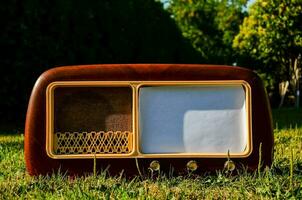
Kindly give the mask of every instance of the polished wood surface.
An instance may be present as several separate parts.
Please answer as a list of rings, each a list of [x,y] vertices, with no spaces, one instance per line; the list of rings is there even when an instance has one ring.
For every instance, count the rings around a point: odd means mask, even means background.
[[[51,69],[42,74],[34,86],[29,103],[26,119],[25,134],[25,154],[26,168],[30,175],[48,174],[60,170],[62,172],[68,171],[69,174],[82,174],[91,172],[93,169],[93,159],[52,159],[47,156],[45,147],[46,137],[46,95],[46,87],[51,83],[55,81],[162,81],[182,81],[223,80],[245,80],[251,86],[252,92],[252,132],[253,152],[246,158],[237,158],[231,159],[239,166],[242,164],[252,170],[257,169],[259,161],[259,149],[261,144],[262,148],[261,151],[263,166],[267,166],[271,165],[273,153],[273,134],[271,113],[268,99],[261,80],[256,74],[249,70],[243,68],[226,66],[204,65],[170,64],[117,64],[113,65],[97,65],[75,66],[60,67]],[[186,163],[191,160],[196,160],[199,165],[197,173],[204,171],[212,171],[223,168],[226,159],[210,158],[172,158],[158,158],[162,170],[167,172],[173,167],[176,174],[186,173]],[[113,175],[117,174],[123,170],[128,175],[138,174],[135,159],[97,159],[97,166],[100,170],[109,167],[109,173]],[[155,159],[145,159],[138,159],[138,161],[141,171],[147,172],[150,162]]]

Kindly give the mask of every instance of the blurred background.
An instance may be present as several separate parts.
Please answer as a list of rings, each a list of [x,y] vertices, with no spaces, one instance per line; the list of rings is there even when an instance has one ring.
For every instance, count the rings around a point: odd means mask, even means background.
[[[0,2],[1,19],[0,46],[2,50],[0,62],[1,69],[0,76],[2,82],[0,86],[0,129],[22,131],[31,90],[36,80],[43,71],[57,66],[105,63],[184,63],[221,64],[245,67],[254,70],[263,80],[273,108],[289,107],[298,108],[301,101],[299,97],[299,89],[301,85],[302,20],[302,0],[296,0],[138,0],[92,0],[88,1],[76,0],[11,0]]]

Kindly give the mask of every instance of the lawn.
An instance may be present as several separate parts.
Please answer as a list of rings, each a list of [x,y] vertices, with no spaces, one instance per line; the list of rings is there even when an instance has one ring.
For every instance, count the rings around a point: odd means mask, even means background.
[[[23,143],[23,135],[17,134],[0,134],[0,199],[91,199],[107,199],[111,198],[118,199],[227,199],[268,199],[272,198],[281,199],[302,199],[302,110],[286,109],[274,110],[274,122],[276,127],[274,131],[275,142],[274,155],[274,163],[270,169],[266,169],[260,172],[248,173],[240,170],[239,175],[231,175],[223,171],[220,171],[212,175],[201,174],[200,176],[170,177],[163,175],[153,179],[146,177],[138,177],[128,180],[122,177],[110,177],[105,173],[100,172],[97,176],[81,177],[72,179],[62,174],[55,174],[50,177],[30,177],[25,170]]]

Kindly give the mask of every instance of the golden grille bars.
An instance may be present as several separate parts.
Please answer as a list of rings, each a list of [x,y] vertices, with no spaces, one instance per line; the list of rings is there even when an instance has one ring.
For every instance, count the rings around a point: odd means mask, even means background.
[[[132,151],[132,133],[128,131],[114,131],[116,132],[110,131],[106,132],[102,131],[97,132],[93,131],[91,132],[72,132],[74,133],[66,132],[63,133],[59,132],[55,133],[55,142],[54,149],[57,154],[91,154],[95,153],[104,154],[126,154]]]

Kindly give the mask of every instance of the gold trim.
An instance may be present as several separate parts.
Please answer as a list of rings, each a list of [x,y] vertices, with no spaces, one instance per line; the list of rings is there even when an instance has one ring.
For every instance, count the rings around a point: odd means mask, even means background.
[[[218,80],[216,81],[67,81],[53,82],[49,84],[46,90],[46,151],[49,157],[56,159],[93,158],[95,156],[98,158],[229,158],[227,157],[238,158],[248,157],[252,152],[252,136],[251,93],[251,87],[245,80]],[[242,85],[245,91],[246,103],[246,121],[248,130],[247,146],[243,153],[231,153],[228,157],[227,153],[223,154],[219,153],[175,153],[153,154],[144,154],[139,149],[140,145],[139,132],[138,106],[139,88],[145,86],[189,86],[187,85],[205,86],[203,85],[211,86],[215,86],[219,85],[226,86]],[[133,148],[131,152],[122,154],[118,153],[112,154],[77,154],[59,155],[54,153],[55,138],[54,137],[54,91],[56,87],[91,87],[89,86],[98,87],[130,87],[132,90],[132,118],[133,124],[131,132],[133,133],[132,141],[131,143]]]
[[[126,154],[131,152],[133,148],[132,145],[132,141],[133,133],[129,131],[106,131],[108,132],[100,131],[98,132],[92,131],[90,132],[56,132],[55,134],[54,147],[54,151],[59,155],[85,154],[92,154],[96,153],[101,154]]]

